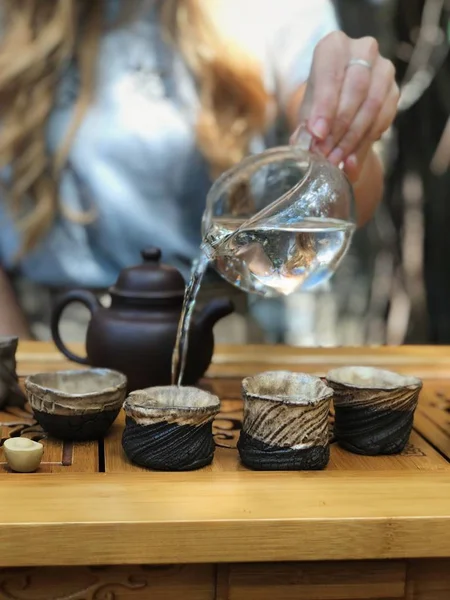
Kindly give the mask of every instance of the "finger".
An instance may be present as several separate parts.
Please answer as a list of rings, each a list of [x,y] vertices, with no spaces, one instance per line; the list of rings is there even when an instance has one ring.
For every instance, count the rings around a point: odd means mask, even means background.
[[[333,32],[321,40],[316,47],[305,99],[300,112],[300,122],[306,122],[309,130],[316,138],[324,140],[330,131],[338,107],[340,94],[345,74],[345,67],[349,59],[349,39],[343,32]]]
[[[368,135],[369,138],[373,141],[379,140],[395,119],[397,113],[400,96],[399,88],[394,80],[389,93],[375,122],[372,126]]]
[[[344,170],[352,183],[357,182],[369,150],[372,146],[373,142],[379,140],[383,134],[390,126],[396,116],[400,94],[397,84],[394,82],[391,87],[391,89],[380,113],[375,123],[371,128],[370,132],[354,153],[350,154],[344,161]]]
[[[374,67],[373,75],[371,85],[366,98],[359,110],[345,135],[338,141],[337,148],[329,155],[329,159],[333,162],[333,154],[338,160],[343,160],[356,150],[363,140],[369,133],[373,127],[374,123],[381,125],[378,121],[380,114],[383,114],[383,122],[392,120],[395,115],[398,98],[398,89],[395,82],[395,70],[391,62],[385,59],[380,57]],[[377,139],[370,135],[371,140]]]
[[[389,127],[392,123],[397,112],[398,103],[400,95],[397,84],[394,82],[388,95],[381,111],[378,116],[369,133],[365,136],[363,140],[356,150],[349,155],[345,160],[345,164],[350,166],[350,170],[354,167],[359,169],[364,160],[368,150],[374,142],[380,139],[383,134]]]
[[[359,148],[357,153],[351,154],[344,162],[344,170],[347,176],[352,183],[356,183],[360,176],[362,168],[367,157],[368,153],[372,146],[372,142],[367,142]]]
[[[333,147],[338,146],[339,142],[350,128],[356,115],[367,97],[371,85],[372,77],[372,70],[361,64],[348,64],[346,67],[346,72],[341,92],[338,109],[333,123],[329,142],[329,146]],[[363,60],[371,65],[375,65],[379,56],[378,49],[378,42],[373,38],[367,37],[352,42],[351,47],[351,58]],[[329,152],[330,148],[325,148],[325,153]]]

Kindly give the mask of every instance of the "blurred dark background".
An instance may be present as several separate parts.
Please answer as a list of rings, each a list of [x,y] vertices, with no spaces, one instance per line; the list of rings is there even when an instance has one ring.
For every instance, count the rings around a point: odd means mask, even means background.
[[[313,344],[322,345],[349,344],[450,343],[450,126],[446,125],[450,114],[449,27],[450,4],[448,0],[335,0],[343,30],[355,37],[370,35],[378,39],[383,54],[394,61],[402,93],[399,113],[395,126],[380,142],[378,149],[386,166],[386,188],[384,201],[374,220],[365,228],[357,233],[351,252],[329,288],[317,292],[314,299],[301,293],[287,299],[287,321],[286,341],[295,344]]]

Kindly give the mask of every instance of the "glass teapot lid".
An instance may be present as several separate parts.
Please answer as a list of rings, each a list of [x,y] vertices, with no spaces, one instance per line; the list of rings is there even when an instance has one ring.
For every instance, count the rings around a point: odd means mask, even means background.
[[[173,267],[160,263],[161,255],[161,249],[150,247],[145,249],[141,253],[144,262],[139,265],[130,267],[122,270],[114,286],[109,289],[112,296],[151,302],[163,300],[168,301],[182,302],[185,288],[185,282],[183,277],[179,271]]]

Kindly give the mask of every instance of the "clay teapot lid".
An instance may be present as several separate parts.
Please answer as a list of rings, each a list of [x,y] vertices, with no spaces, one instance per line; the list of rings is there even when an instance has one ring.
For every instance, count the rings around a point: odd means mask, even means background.
[[[141,253],[143,260],[142,264],[124,269],[120,273],[116,283],[110,290],[111,295],[130,299],[154,301],[163,300],[174,300],[181,301],[184,295],[185,286],[185,282],[181,274],[176,268],[160,263],[161,253],[161,249],[150,247],[143,250]]]

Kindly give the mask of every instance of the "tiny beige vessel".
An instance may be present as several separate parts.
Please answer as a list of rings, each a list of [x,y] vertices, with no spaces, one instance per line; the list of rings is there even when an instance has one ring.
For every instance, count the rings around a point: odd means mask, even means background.
[[[17,437],[5,440],[3,446],[5,457],[9,467],[13,470],[17,472],[29,473],[37,470],[41,462],[44,449],[43,444],[26,438]]]

